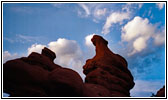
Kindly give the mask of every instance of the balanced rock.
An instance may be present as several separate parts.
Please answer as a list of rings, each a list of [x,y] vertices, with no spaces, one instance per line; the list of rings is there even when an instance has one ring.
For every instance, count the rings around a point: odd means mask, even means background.
[[[107,46],[108,42],[100,36],[96,35],[95,34],[91,40],[96,48],[96,54],[92,59],[88,59],[83,67],[84,71],[83,71],[86,76],[85,81],[87,83],[100,85],[104,87],[109,90],[112,97],[126,97],[130,96],[129,90],[133,88],[134,84],[133,77],[128,68],[127,67],[127,61],[121,56],[117,54],[114,54]]]

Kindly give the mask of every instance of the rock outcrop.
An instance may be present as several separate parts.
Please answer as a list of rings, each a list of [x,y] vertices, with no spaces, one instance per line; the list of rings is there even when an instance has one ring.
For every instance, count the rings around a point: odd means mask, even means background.
[[[56,57],[55,53],[48,49],[49,48],[45,48],[42,50],[42,54],[34,53],[36,52],[31,53],[28,57],[24,57],[6,62],[3,67],[3,84],[4,92],[8,93],[13,97],[17,97],[15,96],[22,97],[41,97],[56,96],[54,97],[62,96],[66,97],[67,96],[82,96],[83,94],[83,89],[84,85],[82,80],[79,74],[76,72],[72,70],[67,68],[63,68],[60,66],[54,63],[53,61]]]
[[[104,87],[110,91],[110,96],[115,97],[126,97],[130,96],[129,90],[133,88],[134,84],[133,79],[133,77],[127,67],[127,62],[124,58],[117,54],[114,54],[107,46],[108,42],[100,36],[96,35],[94,35],[91,41],[92,41],[94,45],[96,48],[96,54],[92,59],[88,59],[83,67],[84,71],[83,71],[86,76],[85,81],[87,83],[100,85]]]
[[[56,57],[56,54],[46,47],[43,49],[41,54],[33,52],[27,57],[23,57],[18,59],[11,60],[7,62],[3,65],[3,88],[5,93],[9,93],[11,97],[73,97],[81,96],[84,97],[126,97],[130,96],[129,90],[134,86],[133,78],[130,72],[127,67],[127,62],[124,58],[119,55],[112,52],[110,50],[107,46],[108,42],[99,36],[95,35],[92,39],[93,44],[96,46],[96,56],[91,59],[87,60],[85,65],[83,67],[85,75],[86,73],[85,84],[82,79],[78,73],[70,69],[61,67],[53,62]]]
[[[165,97],[165,86],[164,86],[158,91],[157,92],[156,97]]]

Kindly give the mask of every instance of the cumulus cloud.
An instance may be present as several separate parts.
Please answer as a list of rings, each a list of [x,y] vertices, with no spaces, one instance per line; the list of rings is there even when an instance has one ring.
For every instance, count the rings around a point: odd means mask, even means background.
[[[57,58],[53,61],[57,64],[62,65],[60,66],[70,68],[76,71],[80,74],[83,79],[84,77],[84,76],[82,68],[83,62],[84,64],[82,52],[77,42],[73,40],[69,40],[64,38],[60,38],[55,41],[51,41],[53,42],[48,43],[48,45],[37,44],[33,44],[32,46],[28,48],[28,54],[30,54],[32,52],[36,52],[41,53],[41,51],[44,47],[48,47],[50,49],[54,52],[55,52]]]
[[[20,56],[16,53],[12,54],[7,51],[4,51],[3,54],[3,63],[7,62],[6,61],[18,58]]]
[[[58,58],[57,57],[56,62],[63,66],[67,66],[71,64],[75,61],[82,58],[80,58],[82,54],[82,53],[79,46],[76,41],[72,40],[68,40],[63,38],[59,38],[57,41],[51,42],[48,44],[49,49],[50,49],[55,52]]]
[[[122,26],[122,33],[121,37],[122,41],[125,41],[131,44],[132,44],[132,48],[133,48],[132,52],[128,54],[130,56],[138,52],[140,52],[145,49],[148,45],[147,42],[150,38],[154,38],[154,43],[157,45],[162,45],[164,43],[164,32],[161,32],[160,34],[160,29],[158,33],[157,31],[157,25],[153,24],[151,24],[147,18],[144,19],[138,16],[135,16],[133,20],[129,21],[123,28]],[[159,39],[163,39],[163,40],[159,40]],[[162,31],[165,29],[161,30]]]
[[[142,51],[145,47],[146,49],[146,40],[148,40],[142,37],[140,37],[138,38],[134,41],[133,46],[134,47],[136,51]]]
[[[122,36],[121,36],[123,41],[129,41],[134,39],[140,36],[148,37],[149,36],[154,33],[155,29],[155,27],[151,24],[150,24],[148,19],[146,18],[144,19],[138,16],[134,17],[134,19],[127,23],[122,29]]]
[[[92,37],[96,34],[94,32],[93,34],[87,35],[85,38],[85,45],[89,47],[94,45],[92,43],[91,41]]]
[[[33,52],[41,53],[41,50],[45,47],[47,46],[45,45],[37,44],[33,44],[32,46],[28,48],[28,55],[32,53]]]
[[[156,93],[159,89],[163,87],[164,83],[165,84],[163,80],[154,80],[156,81],[152,80],[154,81],[147,80],[149,81],[141,80],[137,80],[136,79],[134,88],[130,91],[131,95],[131,96],[136,97],[148,97],[152,96],[152,93],[156,94]]]
[[[164,5],[164,3],[156,3],[156,5],[160,10],[163,9]]]
[[[130,17],[129,13],[125,12],[113,12],[115,13],[111,13],[109,17],[107,17],[105,24],[103,27],[102,33],[104,34],[108,34],[110,31],[110,29],[113,23],[114,24],[118,23],[122,24],[123,20],[128,19],[130,19]]]

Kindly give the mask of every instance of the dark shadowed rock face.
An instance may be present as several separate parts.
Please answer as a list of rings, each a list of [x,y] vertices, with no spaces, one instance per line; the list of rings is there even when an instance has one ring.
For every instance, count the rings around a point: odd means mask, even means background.
[[[164,86],[158,91],[157,92],[156,97],[165,97],[165,86]]]
[[[52,62],[56,57],[56,54],[49,49],[45,47],[44,48],[43,50],[42,48],[42,55],[44,55],[50,59],[51,59]]]
[[[116,97],[126,96],[130,96],[129,90],[133,88],[134,84],[133,79],[133,77],[127,67],[127,61],[121,56],[117,54],[114,54],[107,46],[108,42],[100,36],[96,35],[94,35],[92,39],[92,41],[94,45],[96,48],[96,55],[91,59],[87,60],[85,65],[83,66],[84,72],[84,73],[86,76],[85,81],[86,83],[90,83],[100,85],[104,87],[110,91],[111,96]]]
[[[42,49],[42,54],[34,53],[36,52],[31,53],[28,57],[24,57],[6,62],[3,66],[3,78],[4,92],[9,93],[11,97],[12,96],[25,97],[39,97],[58,96],[82,96],[83,90],[82,90],[84,85],[82,80],[78,73],[72,70],[67,68],[63,68],[53,62],[54,58],[56,57],[54,53],[50,50],[46,48]]]
[[[88,97],[110,97],[111,95],[109,90],[104,87],[100,85],[95,84],[85,83],[84,86],[83,92],[83,96]]]

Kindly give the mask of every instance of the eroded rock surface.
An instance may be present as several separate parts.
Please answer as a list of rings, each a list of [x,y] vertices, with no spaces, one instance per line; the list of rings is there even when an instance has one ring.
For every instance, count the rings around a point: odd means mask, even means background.
[[[86,83],[90,83],[100,85],[104,87],[109,90],[112,97],[120,97],[124,96],[125,97],[130,96],[129,90],[133,88],[134,84],[133,77],[127,67],[127,61],[121,56],[117,54],[114,54],[107,46],[108,42],[100,36],[96,35],[94,35],[91,41],[92,41],[94,45],[96,48],[96,54],[92,59],[88,59],[83,67],[84,71],[83,71],[86,76],[85,81]]]

